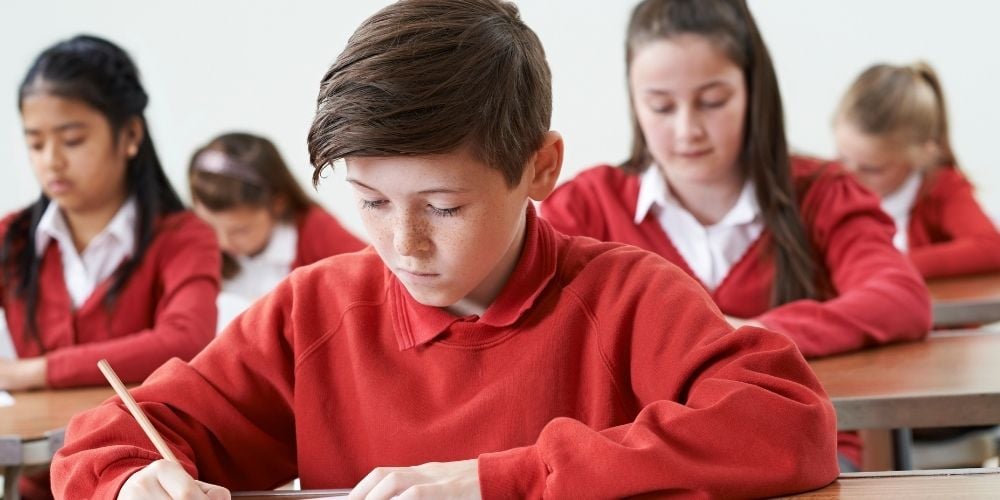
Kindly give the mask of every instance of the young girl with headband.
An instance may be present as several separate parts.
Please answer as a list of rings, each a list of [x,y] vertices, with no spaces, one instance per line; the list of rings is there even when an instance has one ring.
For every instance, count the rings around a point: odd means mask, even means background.
[[[215,138],[194,153],[189,166],[189,180],[195,212],[215,229],[222,252],[223,293],[220,297],[220,328],[251,302],[268,292],[294,268],[312,263],[329,256],[363,249],[365,245],[340,225],[335,218],[310,199],[292,175],[274,144],[265,138],[247,133],[227,133]]]

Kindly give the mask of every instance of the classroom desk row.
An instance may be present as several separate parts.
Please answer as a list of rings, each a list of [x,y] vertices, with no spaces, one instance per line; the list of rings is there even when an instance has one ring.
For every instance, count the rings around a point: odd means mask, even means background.
[[[842,355],[813,360],[810,364],[831,398],[837,411],[838,426],[840,430],[986,425],[1000,423],[1000,371],[996,368],[1000,362],[1000,334],[973,330],[933,332],[925,341],[890,345]]]
[[[996,366],[1000,359],[1000,334],[973,330],[933,332],[925,341],[891,345],[815,360],[810,363],[831,399],[837,412],[838,428],[842,430],[865,430],[865,461],[877,468],[912,469],[912,443],[911,428],[949,427],[1000,424],[1000,376]],[[889,441],[887,446],[877,446],[876,441]],[[889,436],[872,430],[892,431]]]
[[[933,300],[933,320],[936,329],[974,324],[986,324],[1000,321],[1000,273],[985,275],[931,280],[927,284]]]
[[[919,499],[940,498],[977,500],[996,499],[1000,496],[1000,468],[994,469],[973,469],[843,474],[835,482],[821,489],[784,498],[797,498],[819,500],[850,499],[873,499],[896,498]],[[346,497],[348,490],[309,490],[305,491],[267,491],[234,493],[232,498],[242,500],[311,500]]]

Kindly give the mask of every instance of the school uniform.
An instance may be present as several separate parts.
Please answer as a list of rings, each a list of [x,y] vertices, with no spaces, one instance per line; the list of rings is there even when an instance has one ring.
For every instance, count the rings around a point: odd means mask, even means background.
[[[236,276],[224,280],[219,298],[219,329],[224,328],[234,318],[256,300],[269,292],[295,268],[313,263],[329,256],[361,250],[366,245],[341,226],[335,218],[318,205],[314,205],[292,222],[281,222],[275,226],[267,245],[259,254],[252,256],[235,256],[240,270]]]
[[[899,199],[908,218],[902,225],[897,217],[897,230],[908,237],[902,248],[907,251],[914,264],[925,278],[933,278],[1000,271],[1000,233],[975,199],[973,186],[954,166],[945,166],[933,170],[925,175],[917,174],[919,188],[908,201],[905,189],[884,198],[883,204]]]
[[[922,339],[931,328],[930,298],[921,278],[892,244],[892,223],[879,208],[879,202],[837,166],[802,157],[792,157],[792,174],[807,235],[837,295],[824,301],[802,299],[772,308],[770,303],[772,282],[775,272],[770,233],[763,223],[751,181],[744,184],[735,206],[718,224],[705,228],[672,197],[660,170],[652,167],[640,175],[631,175],[619,168],[604,165],[583,172],[560,187],[542,203],[541,214],[562,232],[631,244],[653,252],[678,265],[702,284],[725,315],[755,319],[768,328],[791,338],[806,357],[830,355],[894,341]],[[861,443],[855,433],[839,433],[839,450],[856,465],[861,461]]]
[[[220,255],[214,232],[188,211],[169,215],[158,220],[156,234],[140,263],[120,290],[110,308],[105,305],[105,299],[120,264],[135,251],[134,228],[137,219],[135,201],[129,200],[81,254],[76,251],[66,223],[56,203],[52,202],[40,220],[35,241],[30,243],[41,258],[38,301],[35,317],[41,344],[27,333],[26,307],[24,301],[16,296],[13,283],[3,282],[0,294],[12,340],[18,357],[27,358],[45,355],[47,360],[46,382],[49,387],[58,388],[107,384],[95,364],[106,357],[126,383],[139,383],[162,363],[173,357],[189,360],[213,338],[216,318],[215,299],[219,289]],[[6,234],[13,215],[0,222],[0,237]]]
[[[618,168],[603,165],[583,172],[561,186],[541,206],[542,216],[563,233],[588,236],[601,240],[628,243],[659,254],[700,280],[725,315],[756,319],[770,329],[786,335],[794,341],[806,357],[830,355],[894,341],[922,339],[931,327],[929,293],[916,271],[892,245],[893,223],[880,209],[878,200],[836,165],[797,156],[792,160],[792,172],[802,216],[809,239],[836,294],[827,300],[797,300],[772,309],[770,302],[774,268],[770,231],[761,224],[756,230],[750,222],[730,231],[731,236],[718,245],[731,247],[725,250],[698,249],[683,227],[664,227],[657,213],[668,210],[652,207],[641,217],[636,217],[642,178]],[[706,252],[716,256],[712,259],[730,264],[716,283],[704,283],[686,257]],[[647,175],[659,175],[656,169],[647,169]],[[745,186],[741,199],[753,191]],[[671,238],[671,233],[684,234],[682,239]],[[678,249],[695,248],[685,255]]]
[[[528,209],[524,247],[515,270],[494,303],[481,315],[458,316],[416,302],[373,250],[336,256],[298,270],[232,324],[220,338],[189,364],[170,361],[133,393],[189,472],[199,479],[237,490],[268,489],[300,475],[303,488],[349,488],[377,466],[399,466],[477,458],[483,498],[556,497],[620,497],[653,491],[720,497],[767,496],[811,489],[831,482],[837,474],[834,413],[822,390],[794,345],[781,335],[751,327],[732,331],[703,290],[679,269],[654,255],[623,245],[561,235]],[[73,419],[52,468],[55,492],[68,497],[112,497],[131,474],[160,457],[119,402],[115,400]]]
[[[271,290],[295,268],[313,263],[329,256],[361,250],[366,245],[341,226],[335,218],[318,205],[314,205],[292,222],[282,222],[276,225],[266,247],[256,256],[237,256],[236,260],[240,267],[240,274],[223,282],[222,291],[244,297],[252,301],[262,296]]]

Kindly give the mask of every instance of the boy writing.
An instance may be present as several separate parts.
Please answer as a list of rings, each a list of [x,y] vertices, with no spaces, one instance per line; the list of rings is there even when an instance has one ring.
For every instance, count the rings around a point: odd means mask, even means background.
[[[268,489],[299,475],[305,488],[354,487],[352,498],[423,498],[620,497],[646,493],[722,496],[766,496],[820,487],[837,477],[834,411],[796,348],[782,336],[751,327],[733,331],[697,284],[664,259],[632,247],[561,235],[536,216],[530,200],[542,200],[555,186],[562,160],[563,140],[549,129],[551,104],[549,71],[540,42],[510,3],[493,0],[407,0],[388,6],[363,23],[323,80],[309,143],[316,181],[324,168],[343,158],[373,247],[362,252],[336,256],[297,271],[240,318],[190,364],[172,361],[132,392],[184,466],[162,461],[117,400],[76,418],[53,466],[55,491],[70,497],[228,498],[227,490]]]

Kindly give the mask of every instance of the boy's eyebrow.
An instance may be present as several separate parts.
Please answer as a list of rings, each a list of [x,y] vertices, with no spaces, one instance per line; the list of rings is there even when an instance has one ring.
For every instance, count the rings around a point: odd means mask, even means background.
[[[357,186],[359,186],[369,190],[378,192],[378,190],[359,181],[355,179],[348,177],[347,176],[346,181]]]
[[[82,129],[87,127],[83,122],[70,122],[64,124],[58,125],[53,129],[57,132],[61,132],[72,129]],[[25,128],[24,131],[25,135],[35,135],[41,133],[41,131],[37,129],[33,129]]]
[[[418,194],[459,194],[468,192],[468,189],[450,188],[433,188],[419,191]],[[377,189],[367,185],[355,179],[348,177],[346,181],[353,184],[375,192],[381,192]]]

